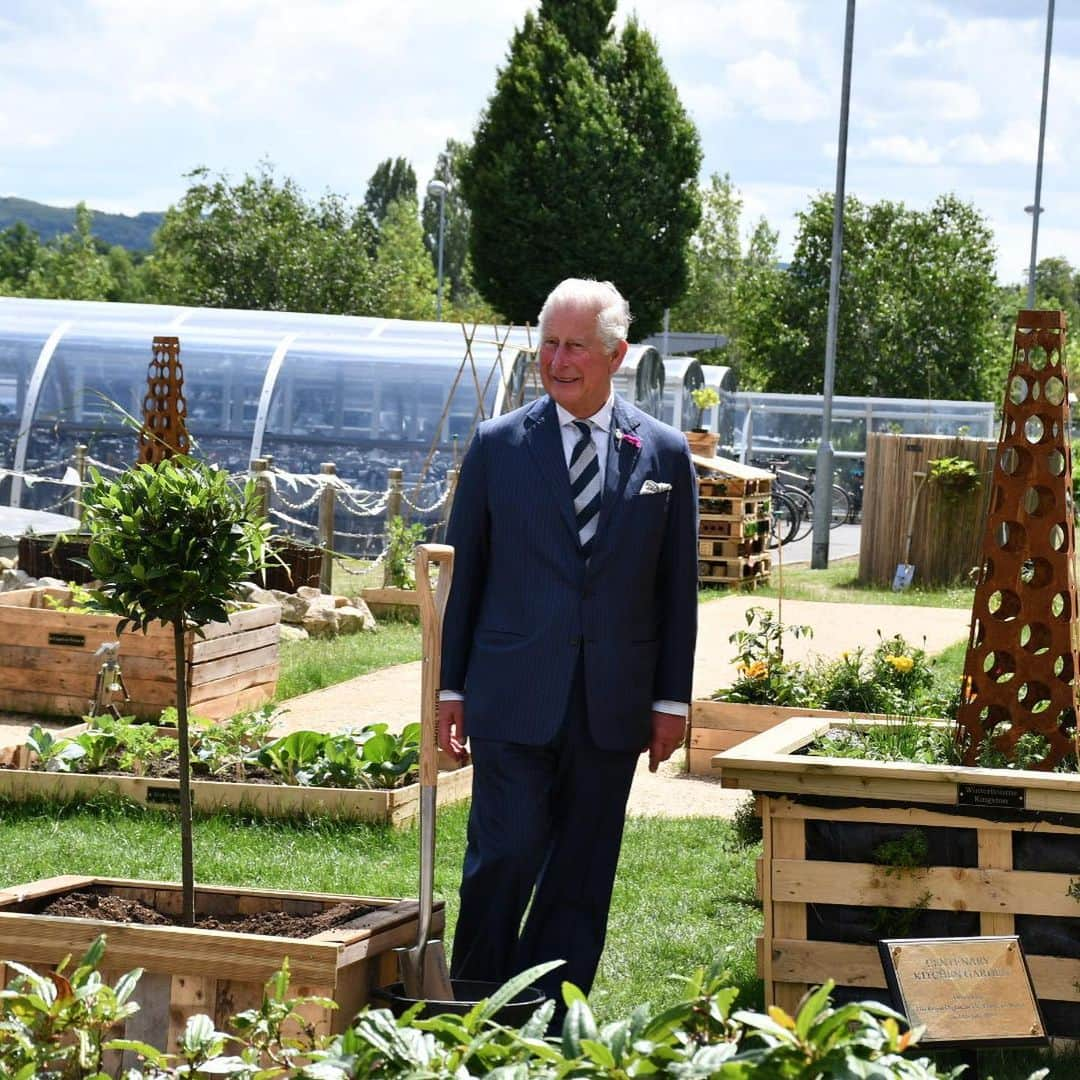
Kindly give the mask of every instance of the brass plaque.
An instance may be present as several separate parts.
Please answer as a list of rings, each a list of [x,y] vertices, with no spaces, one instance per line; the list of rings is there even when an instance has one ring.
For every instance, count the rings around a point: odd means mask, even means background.
[[[920,1043],[1001,1045],[1045,1043],[1047,1036],[1020,944],[1016,936],[886,940],[879,943],[885,971],[897,1007],[913,1025],[927,1028]]]

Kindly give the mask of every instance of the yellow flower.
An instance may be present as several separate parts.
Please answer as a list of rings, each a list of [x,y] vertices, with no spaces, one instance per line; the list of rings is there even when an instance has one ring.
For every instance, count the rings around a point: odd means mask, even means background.
[[[750,665],[740,664],[737,670],[745,677],[749,679],[758,679],[764,677],[768,674],[768,665],[763,661],[758,661]]]
[[[908,673],[914,668],[914,661],[911,657],[905,656],[896,656],[890,655],[883,658],[899,673]]]

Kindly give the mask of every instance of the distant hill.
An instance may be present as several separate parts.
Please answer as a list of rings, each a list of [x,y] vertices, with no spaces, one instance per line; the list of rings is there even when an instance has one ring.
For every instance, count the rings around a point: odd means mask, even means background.
[[[76,209],[52,206],[16,197],[0,197],[0,231],[8,228],[20,221],[36,232],[44,244],[59,234],[70,232],[74,225]],[[143,212],[133,216],[91,210],[93,234],[108,244],[121,246],[130,250],[149,251],[151,247],[151,236],[163,220],[164,212]]]

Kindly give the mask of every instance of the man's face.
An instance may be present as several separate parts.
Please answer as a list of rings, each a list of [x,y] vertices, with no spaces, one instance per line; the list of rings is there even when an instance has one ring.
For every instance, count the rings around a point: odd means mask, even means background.
[[[582,419],[592,416],[604,405],[610,393],[612,377],[626,355],[627,343],[622,340],[612,353],[605,348],[598,335],[596,310],[590,306],[562,305],[547,313],[539,353],[542,385],[551,398],[575,416]]]

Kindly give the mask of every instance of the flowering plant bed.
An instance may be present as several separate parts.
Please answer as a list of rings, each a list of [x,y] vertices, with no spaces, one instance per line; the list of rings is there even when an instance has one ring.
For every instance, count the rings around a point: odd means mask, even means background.
[[[87,712],[102,662],[96,652],[103,643],[120,641],[119,660],[130,700],[123,708],[132,715],[151,719],[172,703],[176,691],[172,629],[155,623],[145,634],[130,630],[117,634],[118,617],[74,608],[72,590],[39,588],[0,593],[0,710],[41,715],[82,716]],[[244,605],[231,612],[227,621],[209,624],[200,636],[190,630],[185,636],[188,700],[206,717],[221,718],[271,701],[278,680],[279,605]]]
[[[270,739],[271,718],[266,714],[236,717],[224,724],[196,723],[192,730],[193,799],[200,810],[230,809],[252,811],[271,816],[325,813],[345,818],[408,825],[418,815],[419,787],[417,780],[419,724],[408,725],[400,735],[392,735],[383,724],[331,734],[300,730]],[[58,738],[35,727],[24,746],[3,755],[9,767],[0,767],[0,795],[10,798],[49,797],[64,800],[87,797],[102,791],[115,792],[146,806],[170,805],[178,801],[176,728],[151,726],[104,717],[67,730]],[[471,789],[471,767],[459,768],[448,759],[439,787],[439,803],[444,805],[467,798]]]
[[[282,912],[315,918],[343,904],[360,906],[361,913],[337,926],[303,938],[167,925],[118,924],[103,919],[42,914],[50,904],[67,902],[74,892],[88,893],[107,906],[108,899],[140,904],[171,919],[181,914],[180,886],[174,883],[66,876],[0,889],[0,956],[42,970],[55,966],[67,956],[86,954],[101,934],[107,935],[106,979],[137,965],[141,969],[140,1010],[127,1019],[125,1037],[175,1052],[177,1039],[192,1014],[206,1013],[219,1029],[230,1016],[245,1009],[261,1007],[264,984],[275,976],[287,957],[290,974],[300,993],[327,1000],[310,1002],[300,1008],[300,1018],[324,1035],[346,1029],[357,1010],[369,1000],[371,990],[396,978],[396,959],[391,950],[414,942],[417,931],[416,901],[198,885],[196,889],[196,916],[227,921],[239,916]],[[443,921],[442,904],[436,904],[433,930],[440,932]]]
[[[759,879],[766,923],[757,957],[768,1000],[790,1009],[810,986],[833,977],[846,994],[883,994],[886,983],[875,943],[882,938],[1019,934],[1050,1034],[1080,1037],[1080,1014],[1075,987],[1080,975],[1080,775],[1007,768],[1002,769],[830,756],[812,748],[824,738],[845,745],[844,733],[880,726],[864,721],[796,717],[719,755],[723,785],[756,791],[763,821],[764,846]],[[924,745],[948,742],[946,735],[923,732]]]

